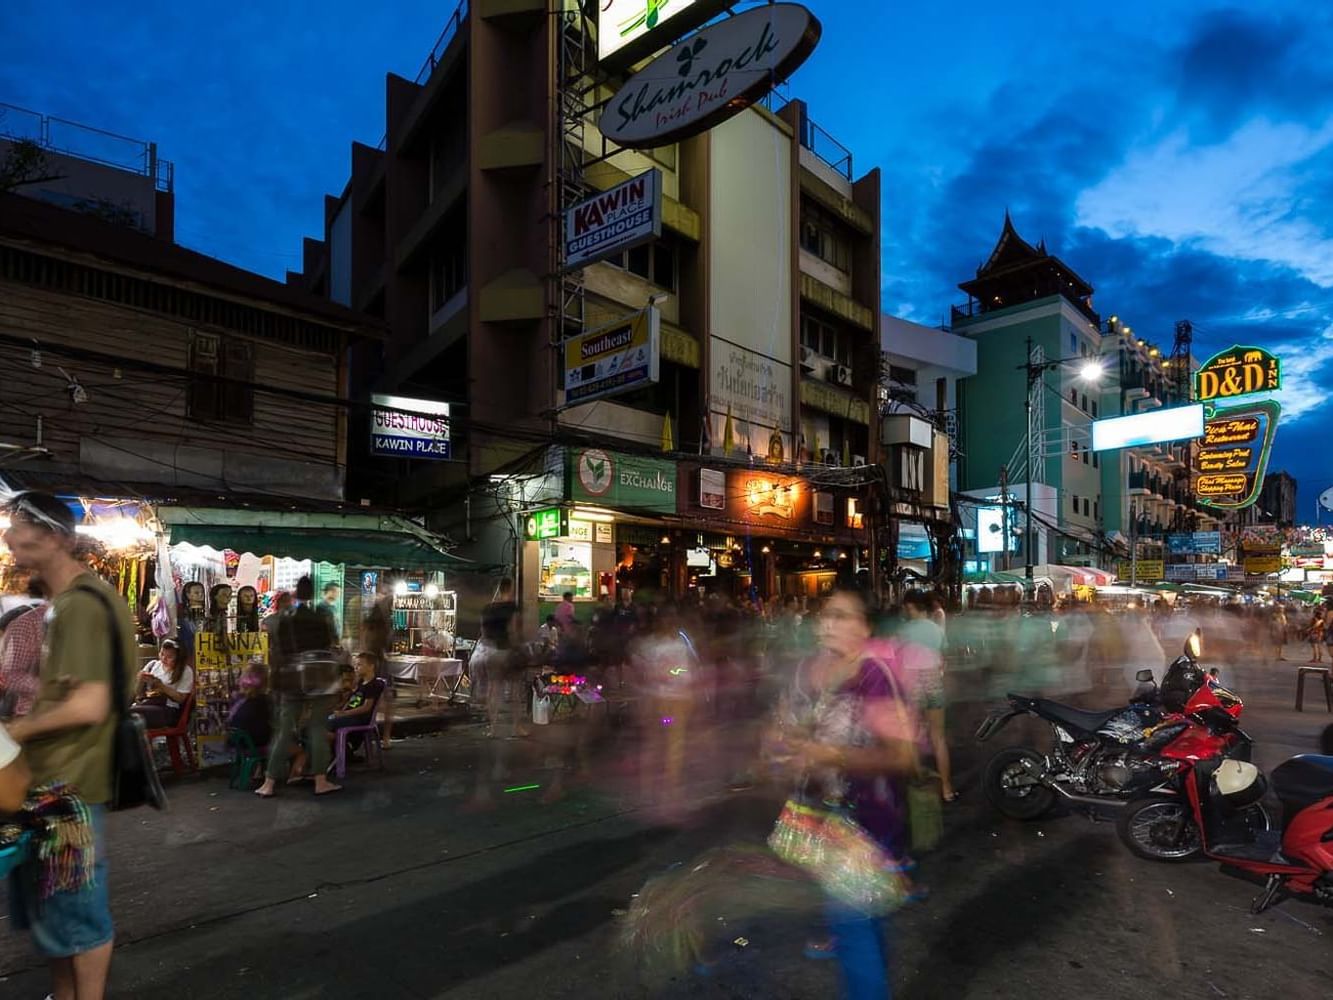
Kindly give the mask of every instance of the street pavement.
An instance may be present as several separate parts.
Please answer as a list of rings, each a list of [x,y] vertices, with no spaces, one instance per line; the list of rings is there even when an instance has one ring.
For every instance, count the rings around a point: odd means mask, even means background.
[[[171,783],[171,811],[121,813],[111,818],[111,890],[119,934],[111,996],[130,998],[476,997],[481,998],[817,998],[837,995],[835,965],[801,956],[815,915],[730,913],[717,922],[711,973],[651,983],[618,942],[625,909],[647,879],[721,844],[762,843],[780,806],[781,794],[766,788],[731,789],[753,738],[753,727],[734,723],[689,744],[689,810],[665,812],[645,800],[630,736],[612,737],[591,756],[595,780],[548,804],[559,727],[503,746],[513,755],[507,776],[492,812],[465,809],[475,779],[495,747],[474,724],[456,718],[440,732],[394,743],[386,771],[354,767],[339,795],[315,801],[308,787],[288,789],[273,802],[228,789],[224,773]],[[1257,918],[1247,912],[1257,888],[1206,863],[1167,866],[1136,860],[1118,842],[1113,825],[1070,813],[1031,824],[1006,823],[989,811],[974,780],[989,748],[975,747],[969,729],[983,706],[964,706],[954,732],[965,798],[947,810],[946,841],[921,863],[930,898],[895,915],[892,960],[898,998],[1172,997],[1294,1000],[1333,997],[1333,910],[1289,900]],[[1259,741],[1258,760],[1265,767],[1312,748],[1329,718],[1320,700],[1292,712],[1292,663],[1232,668],[1226,679],[1247,698],[1246,726]],[[42,998],[48,982],[21,935],[0,935],[0,998]]]

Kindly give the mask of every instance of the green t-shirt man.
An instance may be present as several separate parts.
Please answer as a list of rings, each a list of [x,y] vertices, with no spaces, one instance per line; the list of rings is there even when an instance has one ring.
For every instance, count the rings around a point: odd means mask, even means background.
[[[112,641],[121,643],[127,696],[132,696],[137,676],[137,650],[134,627],[125,599],[91,572],[80,575],[69,588],[54,598],[48,611],[45,642],[39,676],[39,691],[33,710],[36,715],[61,703],[76,684],[92,682],[112,684]],[[89,805],[106,803],[112,796],[113,734],[118,718],[118,699],[112,691],[112,710],[102,724],[75,728],[31,739],[24,748],[35,784],[55,780],[72,785]],[[96,589],[106,595],[113,611],[109,612],[99,599],[87,591]],[[115,617],[116,633],[113,640],[112,613]]]

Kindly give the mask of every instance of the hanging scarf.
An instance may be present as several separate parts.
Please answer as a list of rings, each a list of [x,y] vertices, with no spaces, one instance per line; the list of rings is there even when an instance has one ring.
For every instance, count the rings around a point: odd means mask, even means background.
[[[23,825],[32,830],[34,838],[32,854],[37,866],[37,879],[40,899],[47,900],[57,893],[78,892],[93,885],[96,855],[94,829],[89,808],[71,787],[59,782],[52,782],[32,788],[22,809]]]

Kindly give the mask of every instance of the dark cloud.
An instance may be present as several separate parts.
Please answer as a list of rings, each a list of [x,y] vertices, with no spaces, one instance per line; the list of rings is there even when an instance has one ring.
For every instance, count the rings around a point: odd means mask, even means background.
[[[1328,98],[1333,81],[1327,54],[1327,31],[1332,21],[1327,5],[1309,4],[1297,14],[1274,16],[1254,11],[1234,9],[1202,14],[1195,22],[1192,34],[1172,57],[1177,73],[1178,112],[1195,126],[1197,139],[1215,141],[1231,133],[1238,125],[1259,113],[1285,120],[1321,120],[1329,113]]]

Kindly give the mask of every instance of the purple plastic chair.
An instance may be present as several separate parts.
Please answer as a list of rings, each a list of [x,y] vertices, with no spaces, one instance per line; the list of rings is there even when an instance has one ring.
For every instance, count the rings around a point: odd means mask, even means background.
[[[336,738],[334,762],[336,779],[344,779],[346,772],[346,756],[347,740],[350,735],[364,735],[368,763],[370,759],[372,742],[374,747],[377,766],[382,770],[384,765],[383,748],[378,727],[375,721],[380,698],[376,698],[368,716],[370,721],[363,725],[341,728],[335,731]]]

